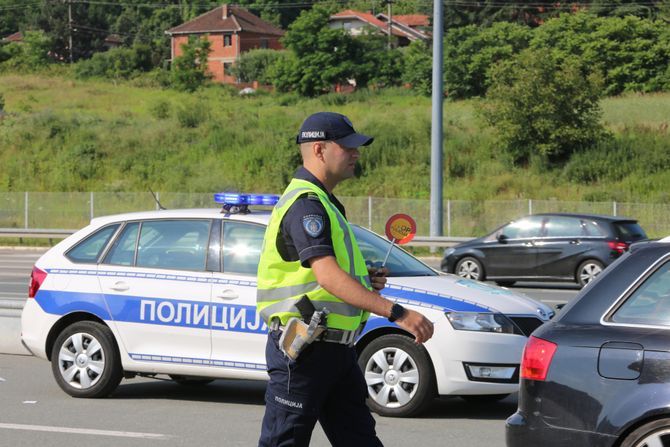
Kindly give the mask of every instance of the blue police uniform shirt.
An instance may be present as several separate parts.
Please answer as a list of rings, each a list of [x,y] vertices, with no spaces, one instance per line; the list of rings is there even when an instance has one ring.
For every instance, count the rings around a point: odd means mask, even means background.
[[[309,259],[322,256],[335,256],[330,229],[330,224],[327,213],[323,205],[315,195],[305,194],[298,198],[291,206],[284,216],[280,228],[280,233],[277,239],[277,247],[280,254],[285,261],[294,261],[299,260],[304,267],[309,267]],[[301,167],[294,173],[294,178],[309,181],[328,194],[331,201],[346,218],[344,207],[334,195],[329,193],[321,182],[305,168]]]

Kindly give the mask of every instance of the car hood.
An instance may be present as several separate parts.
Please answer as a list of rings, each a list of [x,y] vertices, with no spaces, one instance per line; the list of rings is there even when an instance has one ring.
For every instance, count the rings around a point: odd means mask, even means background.
[[[461,278],[454,275],[442,275],[438,276],[402,277],[390,277],[382,294],[392,300],[413,305],[447,311],[496,312],[513,315],[532,315],[547,321],[553,314],[551,308],[522,294],[503,288],[476,281]]]

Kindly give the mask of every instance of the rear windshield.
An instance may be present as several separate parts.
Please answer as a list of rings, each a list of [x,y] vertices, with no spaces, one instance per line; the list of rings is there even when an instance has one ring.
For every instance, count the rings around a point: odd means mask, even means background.
[[[644,231],[637,222],[615,222],[614,226],[616,230],[618,238],[621,240],[630,242],[635,241],[646,239],[648,238]]]

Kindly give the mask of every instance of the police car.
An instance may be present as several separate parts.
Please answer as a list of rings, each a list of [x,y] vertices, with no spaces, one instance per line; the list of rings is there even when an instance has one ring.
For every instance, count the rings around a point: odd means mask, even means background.
[[[179,383],[204,384],[219,378],[267,380],[264,348],[268,328],[256,312],[256,273],[269,210],[249,211],[248,203],[272,205],[277,197],[236,195],[227,199],[217,195],[225,209],[162,210],[100,217],[44,254],[33,267],[28,299],[22,314],[22,342],[35,356],[49,360],[58,386],[74,397],[105,397],[115,390],[123,377],[167,375]],[[391,270],[383,296],[423,313],[434,322],[434,337],[424,345],[414,344],[410,335],[385,318],[372,315],[356,344],[369,392],[369,405],[378,414],[390,416],[409,416],[417,414],[438,394],[483,401],[500,399],[518,389],[519,363],[529,333],[553,316],[550,308],[512,291],[435,271],[398,247],[392,248],[386,266]],[[359,226],[352,227],[363,255],[370,264],[379,266],[388,253],[389,241]]]

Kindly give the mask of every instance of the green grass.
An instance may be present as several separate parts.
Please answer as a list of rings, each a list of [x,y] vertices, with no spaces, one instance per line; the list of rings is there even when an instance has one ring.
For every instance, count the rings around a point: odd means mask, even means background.
[[[359,130],[376,137],[374,145],[363,149],[358,180],[343,183],[336,192],[344,196],[374,196],[428,199],[430,193],[431,99],[417,96],[406,90],[360,91],[350,95],[331,95],[307,100],[290,95],[266,94],[240,99],[231,88],[213,85],[194,94],[137,86],[130,82],[78,81],[65,76],[52,76],[0,74],[0,93],[5,97],[7,115],[0,123],[0,191],[100,191],[113,192],[158,190],[195,193],[231,189],[259,192],[280,192],[300,162],[293,136],[303,119],[310,113],[326,109],[347,114]],[[482,125],[474,111],[476,100],[444,103],[444,197],[455,200],[532,199],[646,201],[670,202],[670,179],[665,174],[668,162],[658,154],[669,153],[670,94],[613,97],[603,100],[603,121],[614,134],[613,142],[579,157],[566,169],[513,168],[498,151],[494,132]],[[624,161],[620,163],[609,154],[616,153]]]

